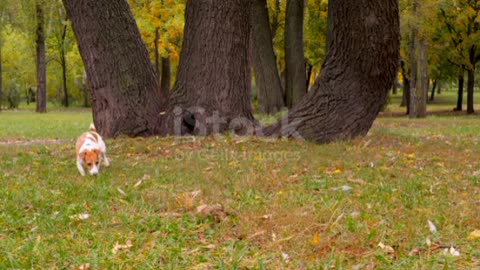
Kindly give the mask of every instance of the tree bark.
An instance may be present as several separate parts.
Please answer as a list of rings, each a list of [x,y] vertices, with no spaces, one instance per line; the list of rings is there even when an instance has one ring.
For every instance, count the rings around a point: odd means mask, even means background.
[[[428,66],[427,51],[426,42],[423,38],[418,40],[417,49],[418,62],[417,67],[417,79],[418,79],[416,87],[412,90],[415,92],[414,95],[413,106],[411,107],[410,116],[412,118],[422,118],[426,117],[426,105],[428,97],[429,80],[428,73]]]
[[[206,135],[231,130],[243,134],[253,128],[254,119],[250,103],[251,83],[251,68],[249,60],[249,44],[251,0],[218,1],[208,0],[188,0],[186,7],[186,12],[184,36],[177,79],[169,98],[169,106],[164,123],[166,133],[176,135],[185,134]]]
[[[458,85],[457,104],[455,109],[454,107],[454,111],[462,111],[463,107],[463,102],[464,84],[464,68],[462,67],[461,66],[460,71],[458,78]]]
[[[431,92],[430,99],[428,100],[433,101],[434,101],[435,97],[436,90],[438,82],[436,81],[438,80],[434,80],[434,81]]]
[[[417,29],[413,26],[411,32],[411,38],[410,55],[411,59],[410,61],[411,65],[410,74],[411,72],[410,80],[410,84],[409,117],[411,118],[415,118],[415,103],[417,99],[416,95],[417,93],[417,64],[416,54],[417,52],[416,44],[417,40]],[[417,16],[417,7],[418,5],[417,0],[413,0],[413,16]]]
[[[3,100],[3,79],[2,72],[3,74],[2,63],[3,59],[2,58],[2,47],[3,45],[0,39],[0,111],[2,110]]]
[[[44,13],[42,3],[38,2],[36,4],[37,27],[36,32],[36,49],[37,83],[37,95],[36,112],[41,113],[47,113],[46,102],[47,97],[46,92],[46,63],[45,56],[46,52],[45,41],[45,35],[44,22],[45,24]]]
[[[469,60],[471,65],[468,69],[467,82],[467,113],[472,115],[475,111],[474,106],[474,91],[475,79],[476,55],[477,47],[476,45],[472,45],[469,51]]]
[[[411,85],[410,81],[408,77],[408,74],[405,67],[405,61],[401,60],[400,63],[401,70],[403,79],[403,91],[401,107],[406,107],[406,115],[409,115],[410,111],[410,95],[411,97],[410,90],[410,85]]]
[[[67,31],[67,25],[65,22],[63,29],[61,40],[60,56],[62,71],[62,78],[63,88],[64,100],[63,104],[65,107],[69,107],[69,100],[67,82],[67,65],[65,47],[65,43]]]
[[[166,56],[168,57],[162,57],[161,60],[161,87],[162,91],[165,96],[168,96],[171,86],[171,63],[170,56]]]
[[[92,99],[93,116],[96,128],[103,136],[114,137],[123,134],[129,136],[146,136],[160,133],[160,127],[159,114],[164,111],[166,98],[160,94],[158,81],[150,61],[148,53],[128,4],[125,0],[118,1],[100,0],[63,0],[68,14],[71,19],[74,32],[77,38],[79,49],[86,68]]]
[[[320,143],[326,143],[341,139],[346,139],[367,134],[385,101],[393,81],[397,68],[399,56],[399,19],[398,0],[331,0],[332,24],[332,42],[330,47],[327,51],[321,74],[305,97],[291,110],[289,114],[273,125],[259,131],[268,136],[281,136],[292,137]]]
[[[266,0],[253,0],[252,11],[252,30],[251,35],[253,47],[253,65],[258,92],[259,108],[261,113],[270,114],[274,114],[280,111],[284,105],[283,96],[283,91],[277,66],[276,59],[273,48],[272,36],[269,24],[268,10]]]
[[[286,87],[285,91],[286,95],[286,107],[291,108],[301,100],[306,93],[305,81],[306,79],[306,69],[304,53],[303,36],[304,8],[304,0],[287,0],[287,5],[285,27],[285,54],[286,76]]]

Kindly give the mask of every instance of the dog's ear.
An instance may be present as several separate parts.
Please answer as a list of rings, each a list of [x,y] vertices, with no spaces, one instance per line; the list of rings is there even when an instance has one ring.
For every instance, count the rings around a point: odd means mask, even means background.
[[[84,160],[84,158],[86,154],[86,153],[87,152],[83,151],[78,154],[78,155],[80,159]]]

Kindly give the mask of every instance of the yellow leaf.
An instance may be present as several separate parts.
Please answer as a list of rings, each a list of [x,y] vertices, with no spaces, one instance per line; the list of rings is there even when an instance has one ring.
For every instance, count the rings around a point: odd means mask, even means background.
[[[479,229],[475,229],[475,230],[471,232],[467,238],[468,239],[480,239],[480,231]]]
[[[312,241],[310,242],[313,244],[317,244],[321,241],[319,240],[320,236],[319,232],[316,232],[313,237]]]

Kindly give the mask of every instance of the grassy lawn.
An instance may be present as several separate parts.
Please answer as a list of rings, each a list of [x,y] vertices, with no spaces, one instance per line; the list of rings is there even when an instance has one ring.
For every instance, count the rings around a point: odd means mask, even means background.
[[[379,117],[368,136],[350,141],[325,145],[285,140],[272,141],[255,138],[236,138],[228,136],[201,138],[123,138],[106,140],[112,167],[102,169],[99,177],[81,177],[75,166],[74,140],[91,122],[91,114],[87,111],[38,114],[27,112],[0,112],[0,140],[11,144],[0,144],[0,269],[78,269],[89,265],[91,269],[480,269],[480,239],[472,234],[480,225],[480,118],[476,116],[431,117],[414,121],[403,117]],[[41,142],[19,145],[18,141],[44,140],[62,139],[54,145]],[[435,225],[437,232],[432,232],[428,221]]]

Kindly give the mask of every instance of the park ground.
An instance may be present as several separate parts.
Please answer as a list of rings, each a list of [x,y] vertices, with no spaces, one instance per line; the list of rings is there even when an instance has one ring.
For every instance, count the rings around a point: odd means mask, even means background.
[[[424,119],[411,120],[402,115],[395,96],[385,114],[377,119],[368,135],[362,138],[324,145],[288,140],[273,140],[219,136],[203,138],[119,138],[106,140],[111,161],[111,167],[101,169],[101,176],[81,178],[75,166],[74,142],[76,137],[87,128],[91,120],[91,112],[82,109],[62,110],[40,115],[27,110],[0,112],[0,269],[480,269],[480,116],[448,113],[454,106],[454,94],[444,93],[430,109],[437,112]]]

